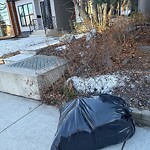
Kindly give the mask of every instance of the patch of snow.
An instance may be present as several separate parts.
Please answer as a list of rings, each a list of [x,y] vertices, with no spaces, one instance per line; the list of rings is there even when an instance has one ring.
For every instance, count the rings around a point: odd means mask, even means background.
[[[92,29],[91,31],[86,34],[86,41],[90,41],[91,38],[96,36],[96,31],[97,33],[96,29]]]
[[[63,45],[63,46],[58,47],[54,50],[58,51],[62,51],[66,49],[67,47],[67,45]]]
[[[75,40],[76,40],[76,39],[75,35],[71,34],[67,34],[63,35],[60,39],[60,42],[64,42],[67,43],[65,42],[69,43]]]
[[[48,45],[52,43],[54,43],[54,40],[56,43],[56,38],[52,37],[28,37],[26,38],[11,39],[7,40],[0,40],[0,57],[6,54],[7,54],[18,51],[23,50],[24,50],[29,47],[35,45],[43,43],[47,43]]]
[[[85,78],[78,77],[76,76],[72,77],[67,81],[72,80],[73,82],[73,84],[75,88],[78,92],[88,93],[88,92],[92,93],[94,92],[105,93],[112,94],[110,93],[114,90],[113,89],[117,87],[124,86],[124,78],[123,78],[119,75],[118,75],[112,74],[114,75],[105,75],[93,77]]]
[[[145,76],[147,80],[150,80],[150,74],[146,76]]]
[[[128,16],[131,14],[131,10],[124,10],[126,11],[121,11],[121,15]]]
[[[86,34],[86,41],[88,41],[92,38],[92,34],[90,32]]]
[[[86,35],[85,33],[80,33],[82,34],[67,34],[63,35],[60,39],[61,42],[68,42],[69,43],[77,39],[79,39]]]
[[[78,39],[82,38],[82,37],[86,35],[83,33],[75,35],[75,38]]]
[[[97,29],[93,29],[90,31],[93,36],[95,36],[97,31],[95,30]]]
[[[87,45],[86,48],[90,48],[90,45]]]

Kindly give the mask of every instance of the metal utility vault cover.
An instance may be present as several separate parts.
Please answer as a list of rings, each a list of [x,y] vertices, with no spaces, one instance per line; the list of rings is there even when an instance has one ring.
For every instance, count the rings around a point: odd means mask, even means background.
[[[22,68],[29,69],[37,71],[42,69],[46,69],[53,66],[58,66],[63,64],[64,62],[65,61],[61,61],[63,60],[59,58],[54,56],[46,56],[40,55],[38,56],[39,55],[32,57],[18,62],[11,64],[7,65],[10,67],[18,68]]]

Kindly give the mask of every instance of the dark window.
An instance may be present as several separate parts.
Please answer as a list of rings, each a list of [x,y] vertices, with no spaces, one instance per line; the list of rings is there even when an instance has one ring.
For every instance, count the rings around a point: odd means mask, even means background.
[[[26,26],[33,25],[34,14],[33,11],[32,3],[28,3],[30,4],[26,4],[24,5],[18,6],[19,15],[21,24],[22,27]]]

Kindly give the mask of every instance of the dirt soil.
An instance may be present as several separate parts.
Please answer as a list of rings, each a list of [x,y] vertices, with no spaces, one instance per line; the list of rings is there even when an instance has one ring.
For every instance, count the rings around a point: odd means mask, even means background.
[[[126,100],[131,107],[135,107],[141,109],[145,109],[150,110],[150,51],[145,51],[139,48],[141,46],[150,46],[150,26],[143,26],[143,25],[137,29],[131,30],[133,31],[125,30],[122,27],[118,28],[112,28],[108,30],[103,33],[99,33],[89,41],[86,41],[84,37],[78,40],[74,41],[70,43],[62,43],[58,45],[48,47],[43,49],[39,54],[44,55],[54,55],[69,59],[72,63],[68,71],[65,76],[65,80],[74,75],[79,76],[84,76],[88,77],[89,76],[102,75],[117,72],[119,72],[124,75],[130,77],[125,82],[126,86],[124,87],[114,89],[113,95],[120,96]],[[43,94],[45,94],[44,98],[47,102],[51,104],[58,105],[64,102],[64,99],[68,99],[64,90],[60,89],[60,84],[63,84],[64,80],[62,79],[56,83],[53,88],[54,93],[51,89]],[[67,45],[67,49],[59,52],[55,50],[55,48],[62,45]],[[74,87],[69,87],[72,93],[71,98],[75,96],[75,95],[72,89]]]

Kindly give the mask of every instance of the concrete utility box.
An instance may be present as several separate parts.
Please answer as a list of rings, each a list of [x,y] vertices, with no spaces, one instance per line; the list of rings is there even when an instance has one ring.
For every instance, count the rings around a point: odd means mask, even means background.
[[[41,94],[43,89],[49,87],[61,77],[64,73],[68,66],[68,61],[55,56],[51,56],[37,55],[14,63],[3,65],[0,66],[0,91],[16,95],[34,99],[41,100],[42,96]]]

